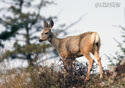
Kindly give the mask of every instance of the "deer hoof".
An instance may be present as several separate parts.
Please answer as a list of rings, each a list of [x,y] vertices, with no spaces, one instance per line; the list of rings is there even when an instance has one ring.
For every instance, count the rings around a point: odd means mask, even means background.
[[[100,79],[103,79],[103,76],[101,74]]]
[[[86,78],[84,81],[85,84],[89,79],[90,78]]]

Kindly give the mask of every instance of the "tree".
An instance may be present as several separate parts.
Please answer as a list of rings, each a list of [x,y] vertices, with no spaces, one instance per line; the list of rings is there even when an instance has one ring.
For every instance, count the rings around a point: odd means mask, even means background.
[[[122,42],[117,41],[118,45],[119,49],[120,47],[121,53],[119,56],[119,60],[120,58],[123,59],[125,58],[125,27],[121,26],[118,27],[120,27],[122,31],[121,32]]]
[[[11,50],[7,49],[3,54],[3,58],[10,58],[14,59],[16,58],[23,59],[27,59],[30,65],[32,65],[33,57],[33,53],[37,52],[38,54],[41,53],[41,50],[44,54],[46,47],[47,47],[51,46],[48,44],[46,44],[40,45],[36,43],[35,42],[39,40],[39,35],[35,35],[42,30],[42,23],[43,19],[47,19],[49,20],[51,18],[57,18],[55,17],[50,17],[46,18],[40,14],[41,9],[43,9],[43,7],[48,7],[48,6],[53,4],[54,6],[54,2],[52,1],[44,0],[40,0],[40,3],[37,5],[33,5],[33,2],[39,1],[37,0],[2,0],[0,2],[5,3],[9,6],[8,7],[0,10],[2,11],[4,15],[0,17],[0,24],[4,26],[5,30],[0,33],[0,45],[1,47],[5,47],[6,45],[4,41],[9,41],[13,46]],[[30,9],[31,10],[26,10],[26,9]]]
[[[114,56],[110,56],[106,55],[109,60],[111,64],[111,65],[115,65],[119,64],[119,62],[123,59],[125,59],[125,27],[121,26],[117,26],[120,28],[121,28],[121,34],[122,42],[120,42],[116,40],[116,42],[119,44],[117,45],[120,49],[120,53],[119,51],[116,51]]]

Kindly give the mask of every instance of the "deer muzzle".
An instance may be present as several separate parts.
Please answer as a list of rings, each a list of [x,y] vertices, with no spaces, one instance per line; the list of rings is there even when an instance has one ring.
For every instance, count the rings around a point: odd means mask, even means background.
[[[39,38],[39,42],[42,42],[44,40],[40,39]]]

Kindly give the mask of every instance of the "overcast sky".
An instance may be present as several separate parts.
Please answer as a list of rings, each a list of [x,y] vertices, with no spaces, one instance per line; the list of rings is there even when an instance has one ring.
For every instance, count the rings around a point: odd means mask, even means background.
[[[83,16],[82,20],[78,23],[66,31],[69,33],[65,36],[64,37],[71,35],[77,35],[81,33],[89,31],[93,31],[98,32],[101,38],[101,44],[100,55],[102,58],[102,64],[105,65],[106,65],[107,61],[105,55],[103,54],[108,54],[114,55],[117,50],[118,50],[117,45],[117,44],[114,39],[121,41],[121,37],[120,28],[112,26],[115,25],[121,25],[125,27],[124,12],[125,4],[125,0],[55,0],[55,3],[57,3],[57,5],[52,5],[47,8],[44,8],[41,12],[41,13],[47,15],[45,16],[50,16],[50,15],[54,16],[57,15],[58,17],[58,22],[54,24],[56,25],[54,26],[56,29],[57,25],[58,25],[62,23],[70,24],[75,21],[76,21],[82,16]]]

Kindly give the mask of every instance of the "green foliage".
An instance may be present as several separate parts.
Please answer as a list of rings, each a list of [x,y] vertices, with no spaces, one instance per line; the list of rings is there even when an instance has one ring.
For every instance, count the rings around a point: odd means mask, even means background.
[[[22,46],[14,44],[15,49],[11,51],[12,50],[8,50],[3,54],[3,58],[7,58],[11,57],[13,59],[17,58],[22,59],[26,59],[26,57],[24,56],[18,56],[21,55],[27,55],[31,53],[32,53],[33,56],[35,52],[36,54],[36,52],[39,53],[43,52],[44,54],[46,52],[46,48],[50,47],[50,45],[48,44],[44,44],[42,45],[38,44],[34,44]]]
[[[0,34],[0,39],[5,40],[9,39],[10,37],[15,35],[15,33],[19,30],[20,26],[21,25],[15,25],[17,24],[11,26],[11,31],[5,31]]]
[[[118,41],[118,46],[120,49],[122,53],[121,58],[125,58],[125,27],[119,26],[120,27],[122,31],[121,30],[121,35],[122,39],[123,39],[121,43],[119,42]]]

